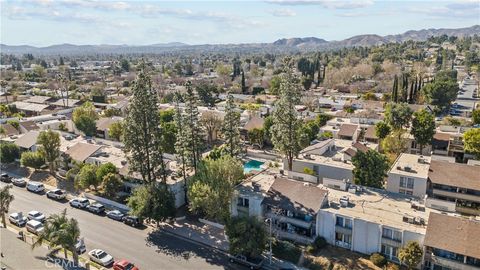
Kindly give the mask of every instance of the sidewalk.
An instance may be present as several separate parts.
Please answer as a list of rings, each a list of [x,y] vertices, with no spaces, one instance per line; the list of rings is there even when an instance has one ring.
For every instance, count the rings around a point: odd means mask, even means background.
[[[41,269],[63,269],[62,267],[46,260],[47,249],[40,247],[32,250],[30,245],[17,238],[17,234],[9,230],[2,227],[0,230],[0,249],[4,256],[0,258],[0,264],[7,269],[18,270],[30,269],[34,270]]]

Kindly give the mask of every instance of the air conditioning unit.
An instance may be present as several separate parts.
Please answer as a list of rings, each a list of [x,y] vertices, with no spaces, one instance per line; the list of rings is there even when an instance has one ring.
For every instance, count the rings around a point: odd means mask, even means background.
[[[413,169],[409,166],[404,166],[404,171],[409,172],[413,171],[411,170]]]
[[[339,201],[341,207],[348,207],[349,203],[349,197],[346,196],[342,196]]]

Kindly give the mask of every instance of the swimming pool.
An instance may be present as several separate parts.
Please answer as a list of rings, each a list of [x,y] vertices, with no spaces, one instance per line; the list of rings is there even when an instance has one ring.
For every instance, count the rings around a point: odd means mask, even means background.
[[[249,162],[244,163],[244,173],[249,173],[254,170],[257,171],[258,171],[262,170],[261,165],[262,165],[265,163],[260,161],[251,159],[251,160],[247,161]]]

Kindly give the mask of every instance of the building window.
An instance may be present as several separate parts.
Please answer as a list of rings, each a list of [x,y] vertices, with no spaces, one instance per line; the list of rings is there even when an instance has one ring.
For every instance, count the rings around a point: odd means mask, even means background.
[[[345,248],[349,248],[351,247],[352,239],[351,235],[340,233],[337,232],[335,235],[335,242],[337,246],[340,246]]]
[[[382,230],[382,237],[385,238],[390,239],[401,242],[402,236],[402,232],[397,230],[392,229],[384,227]]]
[[[398,249],[397,247],[393,247],[388,245],[382,244],[381,247],[381,252],[388,260],[397,261],[398,261],[397,255],[398,253]]]
[[[406,181],[405,177],[400,177],[400,187],[405,188],[406,188]]]
[[[245,207],[249,207],[249,199],[245,198],[239,197],[237,201],[237,205],[240,206]]]
[[[414,179],[412,178],[408,178],[407,184],[407,188],[412,189],[414,188]]]
[[[336,225],[342,227],[351,229],[352,227],[352,220],[350,219],[339,216],[337,216],[336,219]]]

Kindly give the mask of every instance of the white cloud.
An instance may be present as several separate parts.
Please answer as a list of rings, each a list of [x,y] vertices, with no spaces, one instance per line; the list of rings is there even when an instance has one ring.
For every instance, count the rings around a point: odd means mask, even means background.
[[[442,6],[434,6],[426,8],[424,7],[413,7],[407,10],[414,13],[424,14],[430,17],[435,18],[453,18],[461,20],[462,19],[470,19],[474,18],[478,19],[480,15],[480,1],[476,0],[476,1],[463,0],[463,1],[448,2]]]
[[[271,10],[268,12],[274,16],[281,17],[292,17],[297,15],[296,12],[290,9],[273,9],[275,10]]]
[[[291,6],[310,5],[317,5],[321,6],[325,8],[334,9],[354,9],[367,7],[373,4],[373,0],[268,0],[265,2],[272,4]]]

